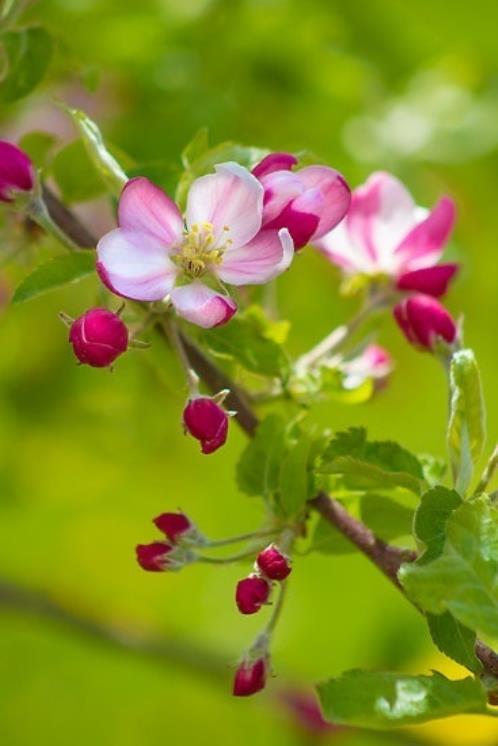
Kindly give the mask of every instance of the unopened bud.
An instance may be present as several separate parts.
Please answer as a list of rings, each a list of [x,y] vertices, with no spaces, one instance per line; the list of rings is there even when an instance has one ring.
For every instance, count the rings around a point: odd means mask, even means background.
[[[409,342],[418,347],[435,352],[438,342],[453,343],[457,336],[457,325],[445,307],[434,298],[427,295],[418,294],[408,298],[396,305],[393,311],[395,319]]]
[[[270,584],[263,578],[256,575],[252,575],[239,581],[236,588],[236,603],[240,613],[248,615],[258,612],[262,605],[267,602],[270,594],[271,588]]]
[[[69,340],[73,347],[74,353],[80,362],[95,367],[106,367],[112,364],[116,358],[126,351],[128,344],[128,329],[119,316],[103,308],[92,308],[73,322],[70,329]]]
[[[227,412],[217,403],[211,397],[198,397],[189,401],[183,412],[183,420],[185,428],[192,436],[201,442],[201,449],[203,453],[208,454],[214,452],[226,442],[228,430],[228,423],[229,417]]]
[[[256,562],[262,574],[271,580],[281,581],[288,577],[291,572],[291,567],[288,558],[273,544],[272,544],[258,554]]]

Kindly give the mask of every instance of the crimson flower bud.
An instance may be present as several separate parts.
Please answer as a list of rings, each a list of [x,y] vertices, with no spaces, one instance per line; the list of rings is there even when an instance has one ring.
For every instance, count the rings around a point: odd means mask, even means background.
[[[201,449],[204,454],[208,454],[214,452],[226,442],[228,430],[228,415],[226,411],[210,397],[198,397],[189,401],[183,412],[183,420],[185,428],[192,436],[201,442]]]
[[[154,523],[160,531],[164,533],[172,543],[176,543],[180,539],[195,529],[186,515],[182,513],[163,513],[154,519]]]
[[[290,574],[292,568],[287,558],[273,543],[258,554],[256,561],[259,568],[266,577],[271,580],[282,581]]]
[[[13,201],[16,192],[28,192],[32,191],[35,183],[35,171],[32,163],[29,157],[20,149],[12,143],[5,141],[0,141],[0,201],[7,202]]]
[[[258,612],[262,605],[266,603],[269,597],[271,588],[269,583],[265,579],[256,575],[252,575],[239,581],[236,588],[236,603],[240,613],[248,615]]]
[[[430,351],[434,351],[439,340],[450,344],[455,341],[457,334],[457,325],[447,310],[434,297],[418,294],[406,299],[396,305],[393,311],[395,319],[409,342],[416,346]]]
[[[73,347],[74,353],[80,362],[95,367],[108,367],[120,355],[125,352],[128,346],[128,329],[117,315],[103,308],[92,308],[73,322],[70,329],[69,340]]]
[[[149,544],[136,546],[136,555],[139,565],[146,571],[158,572],[167,570],[171,566],[171,561],[168,555],[174,548],[165,542],[153,542]]]
[[[268,668],[268,658],[264,657],[258,659],[253,662],[245,660],[241,663],[236,672],[233,685],[233,695],[238,697],[245,696],[249,696],[256,693],[265,687]]]

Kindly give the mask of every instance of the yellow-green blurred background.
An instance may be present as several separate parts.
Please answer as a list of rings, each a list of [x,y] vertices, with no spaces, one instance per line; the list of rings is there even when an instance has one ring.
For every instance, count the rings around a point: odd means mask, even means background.
[[[236,492],[233,472],[245,438],[232,426],[228,447],[207,458],[182,434],[179,417],[185,395],[175,361],[164,351],[131,352],[120,360],[113,374],[75,365],[57,311],[78,315],[99,297],[94,279],[2,312],[0,331],[0,557],[2,578],[39,591],[73,612],[119,630],[125,641],[152,635],[167,636],[179,661],[141,656],[38,613],[16,612],[0,604],[0,744],[7,746],[151,746],[162,743],[207,746],[218,744],[289,746],[321,742],[352,746],[395,744],[498,744],[498,724],[479,718],[459,718],[390,735],[341,731],[315,736],[298,728],[280,696],[288,687],[310,692],[313,683],[355,666],[424,672],[433,667],[459,675],[432,647],[421,618],[366,560],[359,556],[325,557],[314,554],[295,562],[288,606],[274,646],[275,677],[264,694],[243,701],[229,694],[230,666],[254,637],[261,620],[237,615],[232,587],[245,568],[192,567],[176,575],[146,574],[135,565],[134,544],[155,539],[151,517],[181,506],[212,537],[251,530],[261,519],[261,505]],[[465,265],[447,301],[454,312],[465,314],[466,339],[480,359],[489,415],[489,446],[498,436],[498,390],[496,386],[498,125],[498,6],[493,2],[356,0],[46,0],[31,7],[26,19],[46,24],[59,41],[57,51],[44,85],[15,106],[1,108],[2,136],[14,137],[42,128],[69,140],[75,134],[50,99],[54,96],[85,109],[100,122],[107,137],[135,160],[166,174],[199,126],[208,125],[212,143],[228,139],[275,149],[310,149],[357,185],[375,168],[390,169],[405,181],[421,204],[431,205],[442,192],[454,195],[460,217],[449,253]],[[379,338],[395,355],[396,369],[390,387],[371,403],[353,408],[330,404],[317,407],[312,416],[335,428],[365,423],[374,437],[398,439],[414,452],[429,451],[444,457],[445,388],[442,373],[431,357],[413,351],[387,318]],[[282,314],[293,322],[290,349],[301,353],[349,314],[354,306],[338,297],[338,275],[324,259],[307,249],[278,285]],[[94,232],[110,225],[110,208],[93,202],[78,208]]]

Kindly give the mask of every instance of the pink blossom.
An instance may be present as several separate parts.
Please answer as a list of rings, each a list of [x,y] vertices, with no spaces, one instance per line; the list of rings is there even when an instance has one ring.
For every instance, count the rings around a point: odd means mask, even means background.
[[[353,192],[350,209],[344,221],[314,244],[329,260],[341,268],[347,277],[361,274],[374,277],[381,275],[390,277],[398,289],[419,292],[437,297],[443,295],[458,269],[456,264],[437,264],[451,233],[455,219],[455,209],[453,201],[447,197],[442,197],[430,211],[416,206],[413,199],[402,183],[392,175],[384,172],[375,172],[365,183]]]
[[[256,575],[252,575],[239,581],[236,588],[236,603],[240,612],[247,615],[255,613],[267,602],[269,597],[271,588],[269,583],[264,579]]]
[[[183,420],[185,428],[192,436],[201,442],[201,449],[204,454],[209,454],[215,451],[225,443],[227,438],[229,417],[226,411],[213,399],[209,397],[198,397],[189,401],[183,412]]]
[[[9,202],[13,200],[16,192],[29,192],[33,189],[35,181],[35,170],[29,157],[19,148],[13,144],[7,141],[0,141],[0,201]]]
[[[270,580],[281,581],[288,577],[291,572],[291,567],[288,558],[280,551],[276,545],[271,544],[259,553],[256,560],[259,569],[264,576]]]
[[[344,361],[341,365],[341,369],[347,374],[346,383],[350,388],[355,388],[367,379],[373,379],[374,383],[377,387],[384,384],[391,373],[393,366],[392,359],[388,352],[381,346],[375,344],[371,344],[366,346],[362,352],[357,357]]]
[[[438,342],[442,341],[451,344],[455,341],[457,334],[457,325],[447,310],[436,300],[430,296],[418,294],[408,298],[397,304],[393,310],[395,319],[409,342],[418,347],[432,351],[434,350]]]
[[[126,326],[117,315],[104,308],[94,308],[89,310],[73,322],[70,329],[69,340],[73,347],[74,353],[80,362],[95,367],[106,367],[112,364],[116,358],[126,351],[128,344],[128,331]]]
[[[276,230],[287,228],[293,240],[296,249],[301,248],[311,241],[316,241],[330,231],[342,220],[348,209],[350,202],[350,189],[340,173],[326,166],[318,165],[308,166],[296,171],[290,170],[297,164],[297,160],[293,155],[286,153],[272,153],[255,166],[252,172],[261,182],[264,187],[263,228]]]
[[[268,657],[264,656],[253,661],[245,659],[239,666],[235,675],[233,687],[233,696],[249,696],[260,691],[265,687],[268,670]]]
[[[293,257],[293,243],[288,230],[263,227],[263,187],[253,175],[240,165],[231,162],[215,166],[215,173],[200,177],[193,182],[188,194],[185,221],[176,205],[165,193],[146,178],[140,177],[130,180],[123,189],[118,206],[118,227],[100,239],[97,247],[98,261],[97,268],[103,282],[116,294],[142,301],[157,301],[170,300],[179,315],[197,325],[208,328],[226,323],[236,311],[236,304],[224,291],[215,289],[225,283],[233,285],[263,284],[277,276],[289,267]]]

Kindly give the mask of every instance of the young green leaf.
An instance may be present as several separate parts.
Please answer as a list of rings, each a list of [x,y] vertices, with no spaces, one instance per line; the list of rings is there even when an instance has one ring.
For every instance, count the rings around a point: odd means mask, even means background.
[[[471,671],[478,674],[482,671],[482,666],[475,654],[476,633],[456,620],[450,612],[438,615],[428,614],[427,620],[431,636],[433,641],[440,651]]]
[[[360,510],[361,520],[380,538],[384,541],[389,542],[398,538],[411,535],[415,509],[382,495],[368,493],[360,498]]]
[[[450,371],[450,389],[451,393],[450,414],[447,437],[454,479],[457,491],[465,496],[471,481],[474,467],[481,455],[485,440],[485,414],[479,370],[473,351],[469,349],[456,351],[452,357]]]
[[[424,610],[433,614],[442,614],[448,610],[461,624],[494,637],[498,637],[498,511],[483,497],[471,502],[464,503],[449,516],[446,525],[446,539],[440,555],[431,561],[403,565],[400,570],[399,577],[409,597]],[[439,548],[440,537],[435,540]]]
[[[35,88],[45,75],[52,56],[53,46],[53,41],[51,36],[44,28],[35,26],[27,28],[7,31],[1,37],[7,61],[7,73],[0,86],[0,99],[6,102],[11,102],[26,96]]]
[[[57,139],[53,134],[42,131],[34,131],[24,135],[19,142],[19,147],[26,152],[38,168],[44,168],[49,158],[50,153],[57,141]]]
[[[12,303],[24,302],[56,288],[69,284],[74,283],[95,272],[95,257],[93,252],[85,253],[81,252],[59,257],[39,266],[21,282],[14,293]]]
[[[325,717],[333,723],[375,729],[385,729],[424,722],[435,719],[466,713],[484,713],[486,709],[486,694],[483,686],[479,681],[470,677],[461,680],[451,681],[435,671],[431,676],[413,676],[397,674],[392,672],[366,672],[355,670],[344,673],[342,676],[319,685],[317,689]]]
[[[277,490],[279,486],[281,460],[285,449],[285,439],[286,423],[279,415],[271,414],[258,426],[255,436],[248,444],[244,450],[237,466],[237,482],[240,489],[249,496],[261,496],[269,500]]]
[[[438,557],[442,553],[446,537],[446,524],[453,511],[461,505],[462,501],[457,492],[442,486],[438,486],[430,490],[423,495],[415,517],[414,529],[417,539],[424,545],[425,549],[422,555],[417,561],[418,566],[424,564]]]
[[[128,180],[126,173],[106,145],[97,124],[82,111],[61,105],[64,110],[68,113],[80,134],[88,154],[103,182],[117,198],[121,192],[124,185]]]
[[[282,458],[279,483],[279,504],[285,514],[289,516],[294,516],[300,512],[310,496],[311,478],[309,467],[309,460],[312,443],[310,437],[305,433],[299,432],[297,438],[292,440],[289,444]]]
[[[105,191],[105,186],[89,158],[85,146],[81,140],[75,140],[67,145],[58,152],[51,165],[51,171],[64,201],[68,203],[74,203],[81,202],[95,198]]]
[[[270,377],[280,377],[286,381],[289,373],[289,360],[281,345],[276,340],[276,333],[281,334],[281,322],[277,325],[267,319],[264,315],[262,309],[256,306],[251,306],[243,312],[235,316],[229,324],[206,331],[202,335],[202,339],[212,354],[235,361],[250,372]]]

